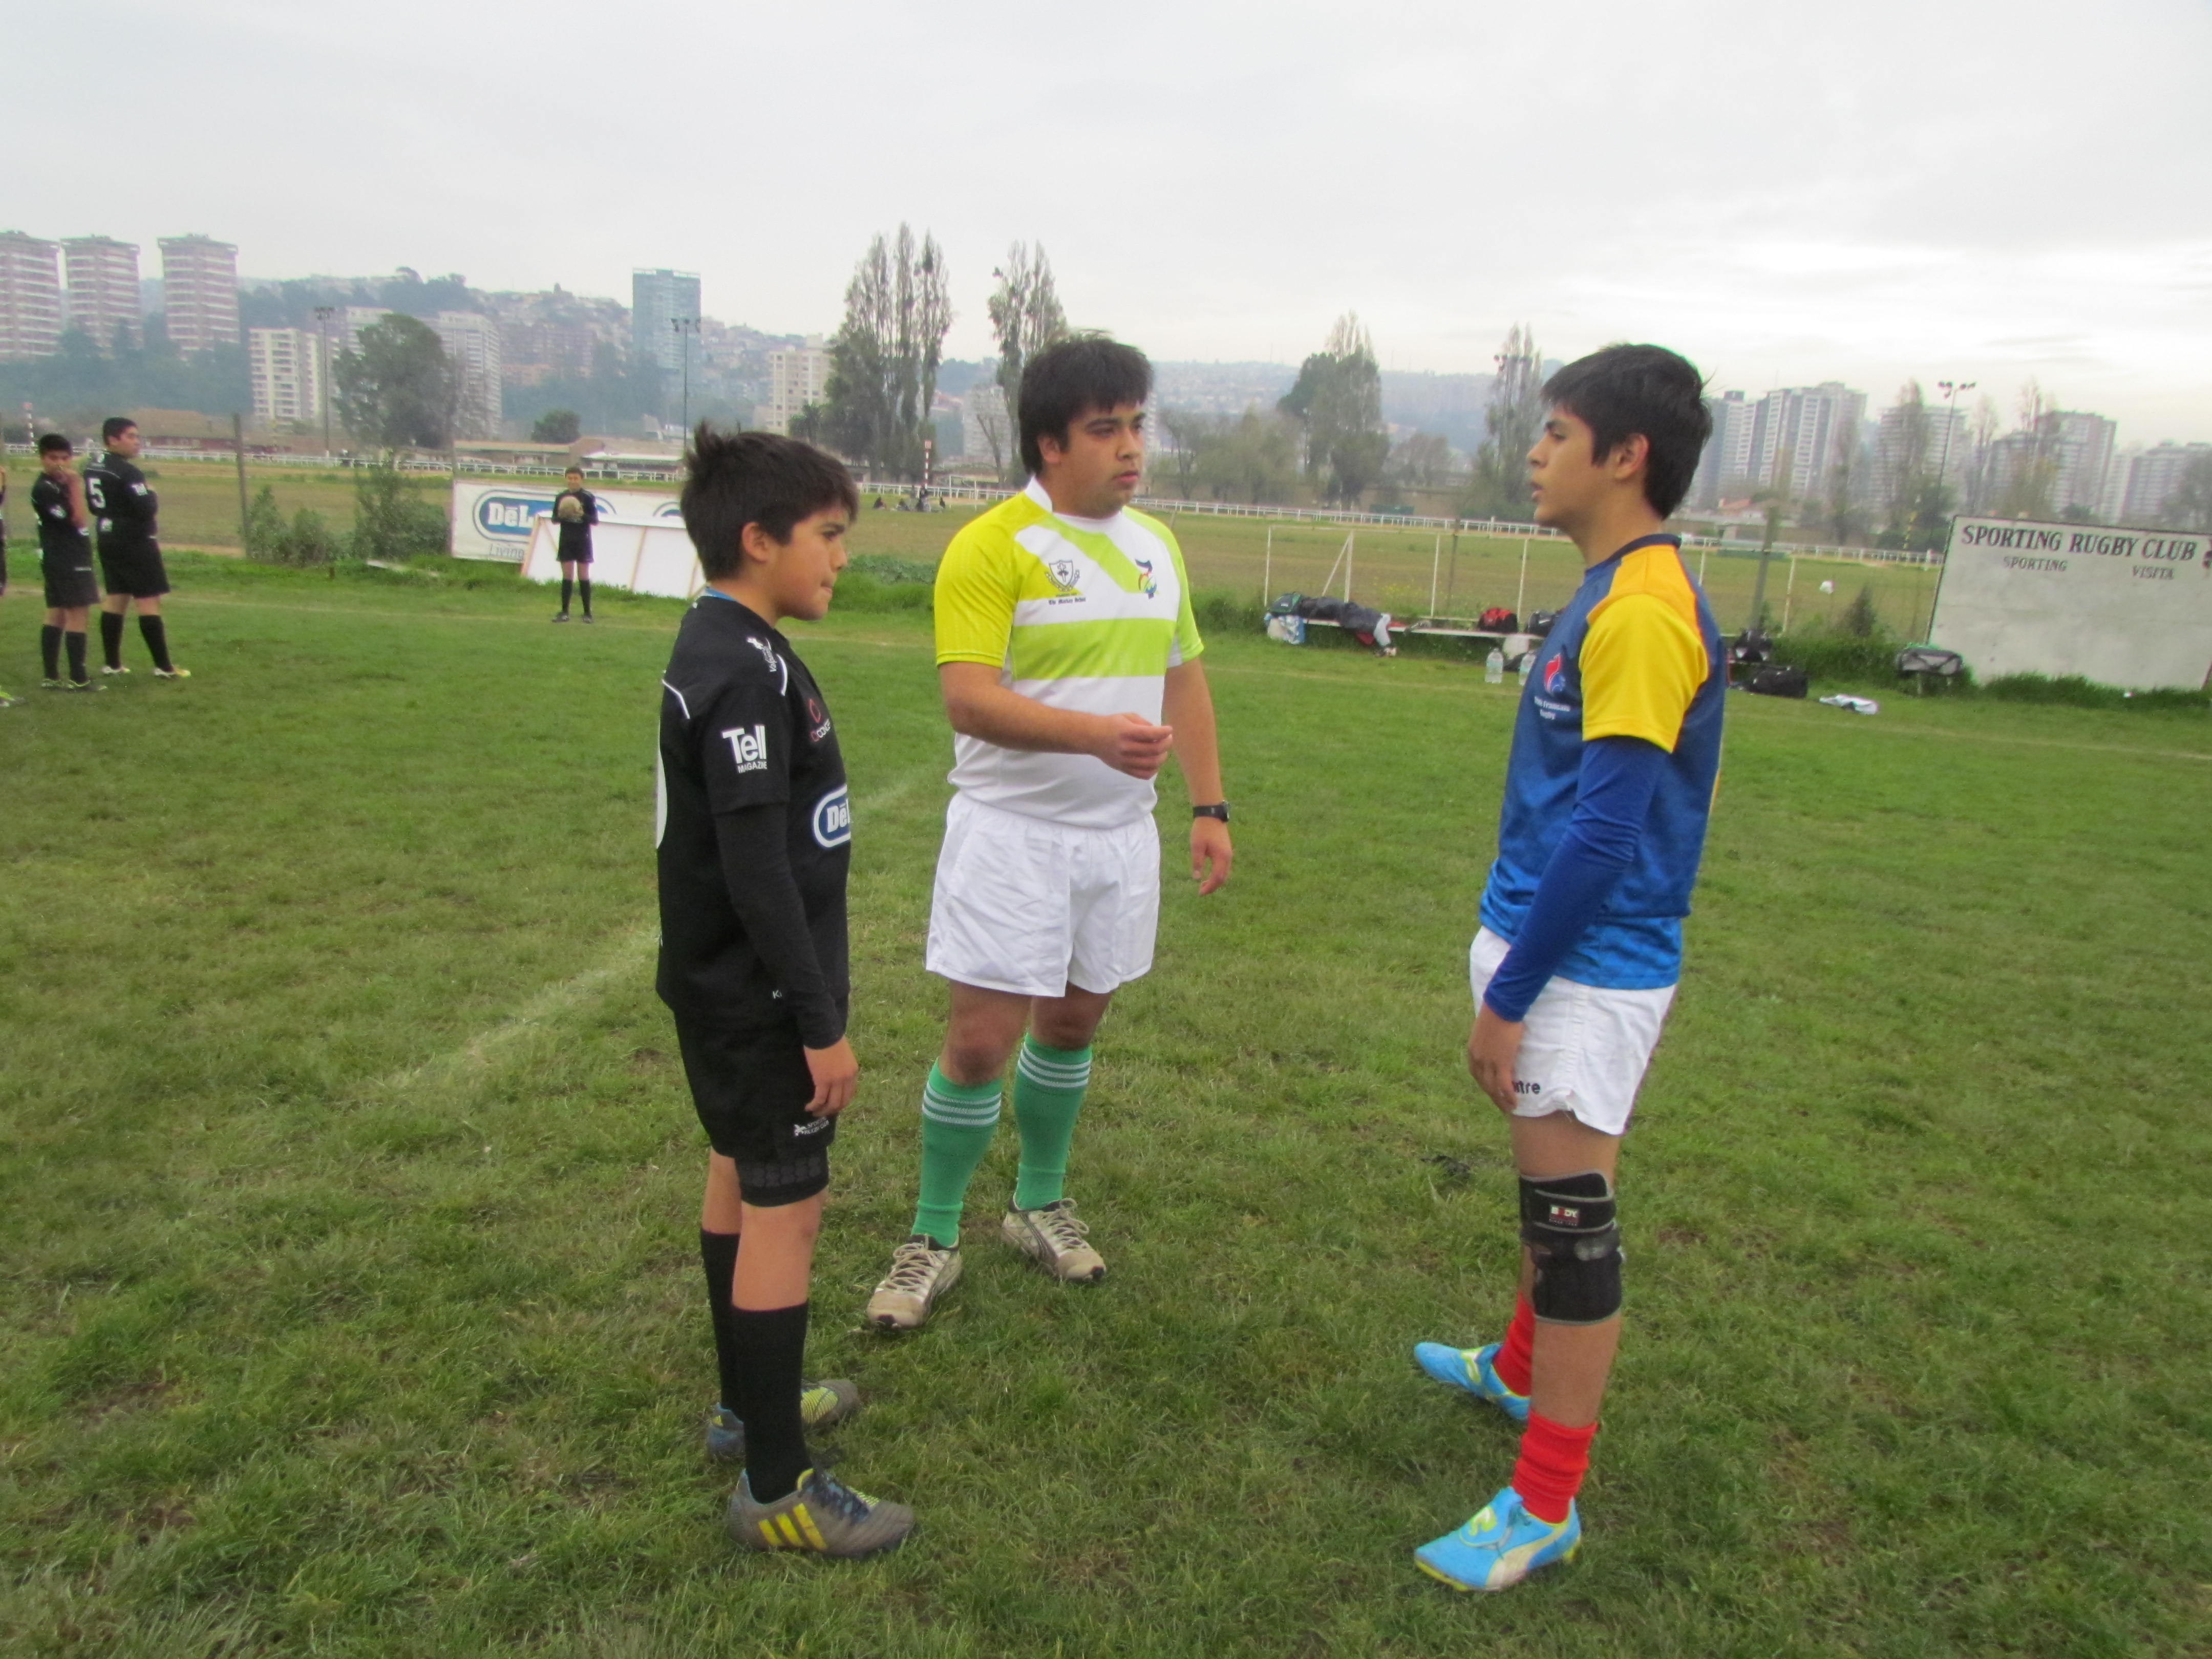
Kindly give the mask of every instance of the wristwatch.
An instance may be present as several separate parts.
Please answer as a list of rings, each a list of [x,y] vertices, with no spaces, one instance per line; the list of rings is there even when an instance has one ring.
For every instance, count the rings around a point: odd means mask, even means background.
[[[1229,805],[1225,801],[1211,805],[1194,805],[1191,810],[1194,819],[1200,817],[1214,818],[1224,823],[1230,821],[1231,812]]]

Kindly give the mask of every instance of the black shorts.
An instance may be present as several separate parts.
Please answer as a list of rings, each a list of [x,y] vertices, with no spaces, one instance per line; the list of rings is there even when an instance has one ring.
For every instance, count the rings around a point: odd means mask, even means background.
[[[82,562],[83,555],[47,555],[41,557],[46,605],[50,609],[66,609],[92,606],[100,602],[100,589],[88,562]]]
[[[815,1088],[796,1030],[782,1026],[740,1031],[678,1017],[676,1024],[679,1048],[698,1116],[715,1152],[735,1161],[744,1203],[769,1208],[799,1201],[825,1190],[829,1176],[828,1151],[837,1130],[835,1116],[816,1117],[805,1110]]]
[[[158,546],[149,546],[112,553],[103,548],[98,557],[106,592],[137,598],[155,598],[171,592]]]
[[[563,544],[559,547],[556,556],[556,562],[590,564],[594,557],[587,542],[580,546]]]

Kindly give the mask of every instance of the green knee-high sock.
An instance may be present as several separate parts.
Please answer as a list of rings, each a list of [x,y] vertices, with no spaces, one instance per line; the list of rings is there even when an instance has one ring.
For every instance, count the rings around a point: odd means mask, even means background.
[[[1073,1132],[1091,1076],[1091,1049],[1064,1050],[1042,1045],[1032,1036],[1024,1038],[1017,1062],[1013,1103],[1020,1139],[1020,1155],[1014,1203],[1019,1208],[1033,1210],[1061,1200]]]
[[[922,1098],[922,1147],[920,1194],[912,1231],[947,1246],[957,1244],[965,1191],[990,1144],[1001,1112],[1001,1091],[998,1080],[967,1086],[951,1081],[933,1064]]]

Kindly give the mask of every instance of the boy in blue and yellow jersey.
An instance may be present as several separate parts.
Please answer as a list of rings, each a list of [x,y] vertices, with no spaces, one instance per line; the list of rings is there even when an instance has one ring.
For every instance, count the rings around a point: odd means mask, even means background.
[[[1231,855],[1210,699],[1182,559],[1170,528],[1128,507],[1140,481],[1151,365],[1134,348],[1096,337],[1062,341],[1030,360],[1018,389],[1018,423],[1029,485],[956,535],[937,574],[935,617],[939,684],[956,738],[951,800],[933,890],[926,966],[951,982],[945,1043],[923,1090],[920,1190],[913,1226],[866,1307],[869,1322],[889,1330],[918,1327],[960,1274],[959,1230],[966,1189],[998,1126],[1003,1073],[1015,1060],[1012,1103],[1022,1147],[1014,1193],[1000,1225],[1003,1238],[1064,1282],[1096,1283],[1106,1267],[1064,1188],[1073,1131],[1090,1079],[1091,1041],[1116,989],[1152,967],[1161,866],[1153,780],[1173,747],[1191,795],[1191,873],[1206,894],[1227,879]]]
[[[1512,1480],[1466,1524],[1417,1551],[1420,1567],[1458,1589],[1503,1589],[1579,1547],[1578,1490],[1618,1339],[1621,1261],[1613,1182],[1619,1145],[1680,975],[1681,937],[1718,772],[1726,665],[1717,628],[1663,524],[1686,491],[1711,427],[1698,371],[1677,355],[1652,345],[1614,345],[1566,367],[1544,387],[1552,411],[1528,458],[1536,520],[1569,535],[1586,561],[1583,581],[1538,650],[1512,737],[1499,834],[1469,961],[1477,1012],[1467,1048],[1471,1075],[1511,1124],[1524,1251],[1516,1311],[1503,1341],[1473,1349],[1423,1342],[1415,1358],[1429,1376],[1493,1403],[1524,1427]]]

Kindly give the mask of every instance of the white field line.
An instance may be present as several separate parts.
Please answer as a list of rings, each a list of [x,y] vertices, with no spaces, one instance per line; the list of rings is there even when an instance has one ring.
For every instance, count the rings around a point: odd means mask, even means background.
[[[658,921],[647,920],[617,932],[613,945],[594,966],[543,988],[519,1009],[445,1053],[387,1074],[368,1085],[372,1094],[434,1088],[467,1091],[520,1042],[537,1032],[557,1028],[598,999],[609,985],[643,969],[658,948]],[[939,777],[935,769],[911,775],[856,799],[858,813],[887,815]]]

